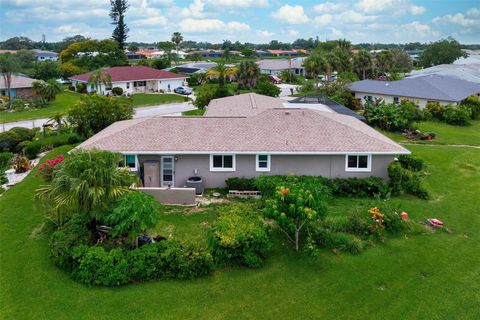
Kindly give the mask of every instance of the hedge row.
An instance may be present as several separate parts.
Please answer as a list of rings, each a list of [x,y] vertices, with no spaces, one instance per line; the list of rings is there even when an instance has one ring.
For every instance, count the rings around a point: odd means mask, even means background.
[[[74,133],[66,133],[62,134],[44,137],[24,145],[23,150],[26,157],[30,159],[34,159],[41,151],[48,149],[70,144],[75,144],[84,140],[78,135]]]

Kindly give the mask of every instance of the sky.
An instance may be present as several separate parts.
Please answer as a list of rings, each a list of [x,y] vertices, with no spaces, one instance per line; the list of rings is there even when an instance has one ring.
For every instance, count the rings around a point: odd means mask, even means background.
[[[429,42],[452,36],[462,43],[480,43],[480,0],[337,0],[324,1],[276,0],[129,0],[130,6],[126,15],[126,22],[130,29],[128,41],[153,42],[169,40],[173,32],[180,31],[186,40],[217,42],[225,40],[256,43],[265,43],[274,40],[290,42],[298,38],[309,38],[318,36],[320,40],[344,38],[354,43],[369,42],[391,43],[420,42]],[[59,41],[66,37],[78,34],[97,39],[109,38],[113,29],[108,15],[110,4],[109,0],[0,0],[0,41],[15,36],[25,36],[40,42],[43,33],[48,41]]]

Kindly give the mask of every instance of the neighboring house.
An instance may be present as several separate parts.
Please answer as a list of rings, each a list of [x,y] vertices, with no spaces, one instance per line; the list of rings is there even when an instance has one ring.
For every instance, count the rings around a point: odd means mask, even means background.
[[[312,108],[316,108],[316,106],[326,106],[334,112],[345,115],[351,116],[363,122],[367,122],[365,118],[347,107],[325,96],[318,94],[313,94],[309,95],[305,95],[294,99],[289,101],[289,103],[308,108],[309,105]]]
[[[480,84],[480,59],[477,63],[460,64],[443,64],[419,70],[415,70],[410,72],[408,76],[409,78],[418,77],[435,74],[438,75],[456,78],[466,81],[472,82]]]
[[[295,58],[293,59],[266,59],[258,61],[257,64],[258,64],[262,74],[273,75],[277,76],[283,71],[290,71],[296,75],[305,76],[305,70],[303,66],[303,58]]]
[[[258,57],[263,57],[272,56],[272,54],[270,52],[261,50],[256,50],[255,52]]]
[[[35,53],[35,60],[38,61],[56,61],[59,59],[58,54],[58,53],[50,51],[47,51],[36,49],[31,50]]]
[[[256,177],[263,174],[289,174],[323,176],[331,178],[365,177],[372,176],[387,178],[388,174],[387,168],[397,155],[411,152],[367,125],[353,117],[330,112],[299,108],[277,108],[278,104],[277,99],[246,94],[239,98],[243,101],[255,98],[257,106],[262,105],[262,110],[248,116],[228,115],[231,110],[228,99],[216,104],[218,108],[228,108],[224,115],[209,116],[210,109],[204,117],[191,117],[171,116],[142,118],[117,122],[108,127],[81,144],[78,148],[107,150],[123,154],[126,168],[138,174],[146,187],[184,187],[188,178],[194,176],[201,177],[207,188],[225,187],[225,179],[232,177]]]
[[[308,53],[308,51],[301,49],[302,50],[293,49],[291,50],[268,50],[269,53],[274,56],[287,57],[297,57],[303,55],[307,55]]]
[[[355,82],[350,85],[350,89],[355,93],[355,97],[363,103],[377,99],[381,99],[388,103],[398,103],[403,99],[407,99],[417,104],[420,108],[424,108],[427,102],[438,102],[444,105],[449,104],[457,104],[466,98],[471,95],[480,95],[480,84],[462,80],[457,78],[444,76],[434,74],[416,77],[406,78],[402,80],[394,81],[364,80]]]
[[[223,53],[223,51],[221,50],[204,50],[199,52],[202,57],[211,58],[218,58],[222,57]]]
[[[154,51],[155,50],[138,50],[140,51],[136,51],[135,54],[138,54],[143,55],[147,58],[151,58]]]
[[[126,53],[127,59],[130,60],[142,60],[147,58],[144,54],[132,53]]]
[[[99,84],[98,93],[105,94],[111,94],[111,89],[114,87],[119,87],[123,89],[124,94],[129,94],[151,92],[170,92],[174,89],[184,84],[187,77],[184,75],[142,66],[119,66],[115,67],[107,68],[101,70],[110,74],[112,82],[112,87],[108,88],[103,84]],[[98,91],[94,84],[87,83],[91,73],[84,73],[84,74],[73,76],[69,78],[72,82],[72,85],[75,86],[79,83],[83,83],[87,84],[87,91],[90,92]]]
[[[39,97],[33,90],[33,83],[38,80],[30,78],[27,76],[19,74],[15,74],[17,75],[12,75],[11,80],[10,91],[10,95],[12,99],[16,98],[23,99],[31,99]],[[0,96],[8,96],[8,90],[4,78],[2,74],[0,74]]]

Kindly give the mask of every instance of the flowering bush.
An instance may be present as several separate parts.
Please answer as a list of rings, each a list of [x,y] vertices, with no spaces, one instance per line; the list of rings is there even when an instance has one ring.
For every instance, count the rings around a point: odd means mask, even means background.
[[[383,222],[384,224],[384,214],[381,213],[379,208],[378,207],[374,207],[368,210],[368,211],[375,225],[382,228],[384,227]]]
[[[41,176],[47,181],[51,181],[53,177],[53,171],[56,166],[63,162],[64,156],[62,155],[58,155],[58,156],[54,158],[48,159],[38,167]]]

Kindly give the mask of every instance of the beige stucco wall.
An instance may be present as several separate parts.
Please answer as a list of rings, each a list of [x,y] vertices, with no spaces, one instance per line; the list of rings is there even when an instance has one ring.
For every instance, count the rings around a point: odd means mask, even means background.
[[[390,104],[394,102],[393,100],[394,96],[390,96],[377,94],[359,92],[355,92],[355,98],[356,98],[361,100],[362,104],[366,102],[365,97],[368,96],[372,96],[372,100],[378,99],[382,99],[385,103]],[[399,102],[403,99],[407,99],[413,102],[418,105],[421,109],[423,109],[428,101],[436,101],[443,105],[446,105],[453,102],[444,101],[440,100],[435,100],[431,99],[431,100],[416,98],[405,97],[399,96]]]
[[[371,172],[347,172],[345,169],[345,155],[271,155],[271,168],[270,172],[256,172],[256,155],[236,155],[236,171],[232,172],[211,172],[209,155],[176,155],[175,168],[175,187],[184,187],[188,177],[196,175],[203,177],[206,188],[224,187],[226,179],[232,177],[256,177],[262,174],[267,174],[271,175],[280,174],[310,175],[317,176],[323,176],[331,178],[339,178],[360,177],[377,176],[386,179],[388,176],[387,170],[388,166],[394,159],[394,155],[372,155]],[[160,161],[160,156],[156,155],[150,155],[148,156],[140,155],[139,160],[140,164],[147,160],[156,160]]]

